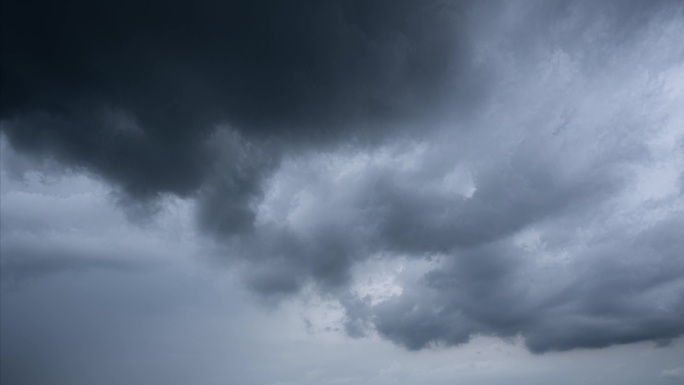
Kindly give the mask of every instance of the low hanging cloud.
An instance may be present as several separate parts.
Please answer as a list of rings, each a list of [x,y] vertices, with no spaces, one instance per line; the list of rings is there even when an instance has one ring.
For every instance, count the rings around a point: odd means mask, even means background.
[[[467,65],[459,18],[466,3],[393,1],[367,2],[310,1],[287,5],[277,1],[175,2],[138,3],[129,1],[102,4],[4,1],[2,25],[2,117],[7,123],[3,128],[14,146],[24,151],[54,156],[68,164],[86,168],[110,179],[135,198],[149,198],[165,192],[186,196],[194,194],[207,180],[215,177],[213,164],[224,160],[220,168],[241,169],[232,155],[222,160],[224,151],[243,151],[238,148],[215,148],[210,145],[217,126],[227,123],[245,137],[292,143],[323,143],[348,137],[374,138],[391,123],[446,111],[445,97],[469,83],[459,75]],[[277,157],[277,149],[267,145],[269,156]]]
[[[55,158],[61,165],[100,176],[124,192],[122,204],[132,210],[169,194],[196,201],[197,227],[241,273],[248,287],[267,298],[295,295],[308,286],[338,300],[346,309],[347,331],[356,337],[372,331],[408,349],[460,345],[479,335],[523,339],[532,352],[592,348],[643,341],[666,341],[684,334],[684,189],[684,131],[684,63],[682,7],[675,2],[489,2],[332,2],[302,2],[288,7],[278,2],[246,3],[151,4],[135,9],[125,2],[109,6],[41,4],[70,21],[60,26],[52,17],[36,31],[28,3],[8,3],[3,15],[2,128],[13,148],[36,158]],[[358,291],[355,269],[370,261],[428,264],[427,272],[399,273],[393,278],[397,290],[377,301]],[[22,247],[11,244],[9,260],[20,260]],[[5,41],[9,33],[26,38]]]

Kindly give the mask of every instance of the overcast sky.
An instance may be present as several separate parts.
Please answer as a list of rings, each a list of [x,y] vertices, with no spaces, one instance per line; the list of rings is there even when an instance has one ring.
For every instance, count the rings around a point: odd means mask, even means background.
[[[3,385],[463,384],[684,385],[684,5],[676,0],[567,1],[327,0],[280,1],[85,1],[2,0],[0,16],[0,262],[1,381]]]

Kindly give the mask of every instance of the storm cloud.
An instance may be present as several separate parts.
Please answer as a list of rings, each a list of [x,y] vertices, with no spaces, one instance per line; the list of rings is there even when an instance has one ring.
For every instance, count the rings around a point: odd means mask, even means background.
[[[82,267],[98,269],[139,269],[134,253],[118,246],[96,261],[87,256],[99,253],[82,240],[54,239],[37,224],[43,220],[17,182],[41,165],[40,175],[87,175],[109,184],[123,213],[142,230],[180,200],[193,212],[193,242],[205,243],[203,262],[237,272],[245,287],[262,299],[280,301],[313,292],[340,305],[344,328],[351,337],[378,335],[410,350],[461,345],[478,338],[520,339],[532,353],[604,347],[649,341],[662,346],[684,334],[684,113],[684,9],[675,1],[540,2],[400,1],[209,2],[57,2],[2,0],[2,94],[3,173],[18,184],[3,190],[2,262],[4,282]],[[397,266],[379,290],[380,266]],[[152,256],[153,245],[137,239]]]
[[[217,126],[227,124],[251,139],[323,143],[335,138],[371,138],[391,123],[446,112],[445,96],[468,82],[459,76],[467,65],[459,18],[464,4],[435,2],[300,2],[288,5],[278,1],[180,2],[112,2],[94,5],[88,2],[25,2],[3,1],[2,24],[2,117],[9,122],[4,129],[14,145],[27,151],[51,154],[70,164],[90,169],[121,185],[129,194],[143,198],[166,192],[187,196],[195,192],[211,176],[218,152],[238,150],[208,147]],[[230,158],[222,168],[240,168]],[[278,150],[267,148],[273,157]]]

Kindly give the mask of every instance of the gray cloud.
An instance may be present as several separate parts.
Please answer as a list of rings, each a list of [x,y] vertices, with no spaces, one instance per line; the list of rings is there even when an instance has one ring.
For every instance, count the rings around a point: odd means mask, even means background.
[[[198,231],[217,246],[220,255],[240,272],[248,288],[266,297],[285,298],[310,287],[342,304],[348,333],[356,337],[373,332],[409,349],[463,344],[481,335],[523,340],[532,353],[675,339],[684,332],[684,245],[677,235],[683,223],[681,117],[676,107],[682,100],[681,6],[673,2],[484,2],[382,2],[306,2],[288,8],[277,2],[212,4],[201,2],[191,10],[177,3],[137,8],[127,2],[108,5],[43,5],[68,22],[60,26],[55,16],[26,23],[30,5],[3,3],[3,36],[26,34],[24,39],[3,43],[2,129],[14,149],[41,159],[54,158],[72,172],[86,172],[112,183],[120,192],[120,205],[144,215],[148,204],[173,196],[194,201]],[[425,262],[431,268],[410,278],[395,277],[401,290],[378,301],[355,291],[355,268],[373,260]],[[33,252],[12,228],[3,231],[3,263],[17,273],[93,263],[75,251],[47,260],[45,249]],[[13,225],[32,219],[29,211],[2,213]],[[25,167],[15,160],[7,169]]]
[[[381,334],[413,350],[433,344],[455,345],[468,341],[472,336],[480,334],[512,338],[521,333],[531,351],[565,350],[579,347],[594,348],[623,343],[673,338],[684,333],[682,293],[684,289],[681,279],[684,269],[678,232],[682,224],[681,211],[653,227],[625,240],[616,234],[601,234],[583,247],[586,251],[552,269],[534,260],[539,254],[530,255],[509,242],[448,256],[417,285],[405,287],[403,294],[377,306],[373,311],[374,322]]]
[[[521,335],[532,352],[602,347],[649,340],[662,341],[682,335],[682,245],[676,236],[682,224],[681,194],[676,183],[682,166],[677,145],[680,134],[675,106],[680,97],[641,75],[656,67],[666,77],[684,53],[673,44],[680,22],[650,8],[650,17],[637,24],[641,30],[607,52],[605,42],[621,28],[608,24],[608,35],[579,46],[552,44],[551,48],[495,65],[507,92],[494,96],[489,111],[452,127],[418,138],[397,139],[369,150],[343,146],[334,151],[311,152],[288,158],[267,184],[264,202],[258,212],[253,240],[242,243],[250,285],[263,294],[276,295],[296,291],[308,283],[336,294],[347,309],[347,331],[356,336],[375,328],[382,336],[411,349],[464,343],[481,334],[512,339]],[[402,257],[439,261],[435,268],[418,281],[404,283],[402,293],[376,305],[345,293],[353,280],[353,266],[378,254],[387,259]],[[592,29],[607,21],[578,6],[553,33],[573,32],[578,15],[593,18]],[[491,48],[509,42],[507,35],[500,41],[483,41],[481,55],[505,56]],[[602,67],[587,61],[593,55],[606,63]],[[533,249],[525,237],[535,238]]]
[[[15,287],[23,286],[26,282],[41,279],[48,275],[91,271],[96,270],[127,272],[145,271],[158,266],[164,259],[171,258],[163,240],[172,239],[176,242],[177,252],[188,252],[191,248],[188,241],[194,236],[194,230],[182,222],[187,221],[187,205],[170,197],[158,201],[160,211],[153,222],[130,222],[132,207],[127,211],[119,210],[119,194],[101,183],[96,176],[66,170],[49,162],[34,162],[32,158],[15,152],[2,136],[0,143],[2,150],[0,201],[0,262],[2,283]],[[179,222],[171,225],[171,219]]]
[[[439,2],[308,2],[285,5],[279,2],[164,2],[139,6],[135,1],[106,4],[3,1],[2,106],[3,129],[14,146],[24,151],[54,156],[65,163],[89,169],[119,184],[131,196],[148,200],[163,192],[191,196],[215,173],[215,160],[227,151],[245,152],[240,147],[218,149],[207,143],[218,124],[228,123],[252,139],[324,143],[332,138],[371,137],[391,123],[435,114],[447,95],[466,81],[458,75],[467,64],[459,19],[464,5]],[[229,161],[220,165],[229,178],[208,188],[226,189],[226,196],[241,195],[229,186],[235,173],[255,172],[240,178],[258,179],[259,169],[245,170]],[[241,206],[230,221],[249,222],[243,198],[237,197],[234,206]]]
[[[677,382],[683,382],[684,380],[684,368],[682,367],[678,367],[676,368],[663,370],[662,373],[662,377]]]

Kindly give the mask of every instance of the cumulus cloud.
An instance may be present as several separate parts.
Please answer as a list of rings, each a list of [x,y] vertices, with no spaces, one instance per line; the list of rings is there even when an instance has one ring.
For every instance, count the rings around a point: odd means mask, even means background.
[[[540,352],[674,338],[684,332],[682,298],[683,246],[678,235],[682,226],[682,197],[678,187],[678,174],[684,165],[677,146],[682,134],[678,106],[681,102],[681,51],[677,43],[682,24],[661,13],[658,18],[640,25],[641,31],[629,41],[605,51],[605,36],[588,35],[586,43],[575,47],[548,43],[531,57],[511,57],[508,62],[494,64],[507,92],[495,95],[487,112],[420,138],[397,139],[369,150],[345,145],[334,151],[320,151],[287,158],[268,183],[257,217],[254,239],[243,254],[256,257],[248,281],[263,294],[296,291],[309,280],[329,291],[345,291],[352,279],[352,266],[370,258],[404,257],[433,260],[435,266],[420,279],[402,284],[402,292],[377,304],[339,294],[348,311],[348,330],[357,336],[365,326],[410,349],[465,343],[475,335],[522,336],[532,351]],[[509,36],[481,42],[482,61],[504,49]],[[602,29],[617,28],[598,18]],[[586,56],[601,60],[601,65],[589,63]],[[576,28],[564,15],[565,28]],[[549,26],[551,36],[564,32]]]
[[[374,332],[409,349],[458,345],[480,335],[522,339],[533,353],[673,339],[684,333],[684,245],[679,234],[684,226],[684,198],[682,194],[684,66],[682,7],[675,2],[493,2],[330,2],[278,3],[201,3],[189,8],[177,3],[134,8],[127,2],[98,6],[86,4],[44,5],[68,22],[50,16],[35,32],[28,3],[3,3],[3,30],[24,38],[3,42],[2,130],[15,150],[99,176],[122,190],[121,204],[131,209],[169,195],[194,200],[198,229],[241,274],[249,289],[272,299],[297,294],[308,286],[338,301],[346,310],[346,330],[355,337]],[[374,296],[358,288],[359,266],[402,263],[384,295]],[[10,261],[36,260],[17,251],[28,240],[17,238],[5,246]]]

